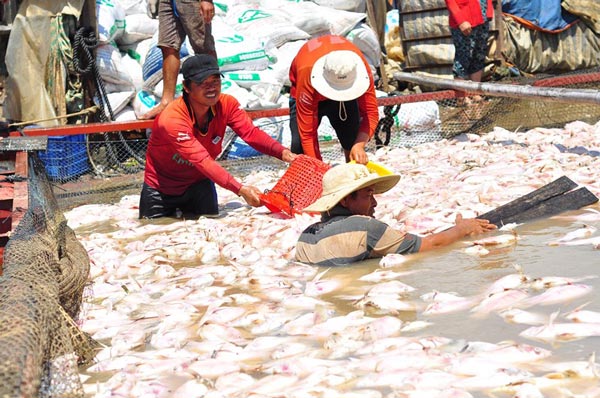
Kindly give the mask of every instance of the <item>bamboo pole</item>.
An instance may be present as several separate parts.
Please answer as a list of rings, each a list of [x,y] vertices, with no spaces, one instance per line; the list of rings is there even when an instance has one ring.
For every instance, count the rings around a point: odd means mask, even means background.
[[[394,73],[394,80],[406,81],[426,86],[431,86],[482,95],[503,97],[535,99],[543,99],[548,101],[576,103],[587,103],[600,104],[600,90],[588,89],[575,89],[555,87],[537,87],[529,85],[506,84],[496,83],[482,83],[465,80],[439,78],[403,72],[398,72]]]

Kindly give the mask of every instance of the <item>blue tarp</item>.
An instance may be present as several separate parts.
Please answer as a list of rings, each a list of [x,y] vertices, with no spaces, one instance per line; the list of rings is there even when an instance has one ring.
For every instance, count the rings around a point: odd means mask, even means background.
[[[562,8],[560,0],[502,0],[502,12],[510,14],[519,17],[528,21],[532,24],[542,29],[550,31],[560,30],[566,27],[577,19],[577,17],[569,13]]]

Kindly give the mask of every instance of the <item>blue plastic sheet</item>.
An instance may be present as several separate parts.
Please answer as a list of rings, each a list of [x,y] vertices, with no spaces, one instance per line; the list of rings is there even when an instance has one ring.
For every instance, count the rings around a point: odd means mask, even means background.
[[[530,22],[534,25],[542,29],[550,31],[560,30],[566,27],[577,19],[577,17],[569,13],[561,7],[561,0],[502,0],[502,12],[517,16]]]

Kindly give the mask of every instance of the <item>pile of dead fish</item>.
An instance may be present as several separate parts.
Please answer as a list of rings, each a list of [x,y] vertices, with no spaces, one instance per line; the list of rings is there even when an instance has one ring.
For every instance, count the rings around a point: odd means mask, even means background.
[[[402,283],[403,276],[412,271],[407,257],[390,255],[355,280],[329,277],[331,271],[294,262],[296,237],[317,218],[304,214],[288,219],[274,215],[264,208],[238,207],[239,197],[219,189],[222,217],[154,222],[138,221],[137,196],[128,196],[113,205],[85,205],[65,214],[91,258],[91,287],[86,296],[79,325],[102,345],[92,366],[80,372],[88,397],[290,397],[368,397],[600,397],[600,367],[592,353],[576,361],[561,361],[553,356],[553,345],[600,336],[600,313],[583,307],[563,313],[542,314],[536,308],[578,300],[591,294],[593,277],[569,278],[558,275],[532,277],[516,266],[472,296],[444,291],[423,291],[418,285]],[[556,144],[600,150],[600,126],[574,122],[561,129],[535,129],[521,134],[498,129],[482,136],[468,136],[466,140],[444,140],[409,148],[380,149],[371,158],[403,175],[397,187],[379,197],[376,216],[396,228],[421,235],[442,230],[453,224],[457,212],[472,218],[540,187],[564,175],[600,196],[600,158],[558,150]],[[513,341],[464,341],[426,333],[439,314],[464,314],[466,319],[497,314],[510,324],[527,325],[519,335],[531,344]],[[583,211],[588,225],[554,240],[551,245],[576,244],[599,248],[600,211],[596,207]],[[520,237],[509,227],[456,249],[479,259],[490,246],[514,243]],[[265,189],[273,186],[282,172],[257,171],[245,178],[245,182]],[[93,225],[111,225],[110,232],[94,232]],[[403,311],[416,313],[412,320],[402,320]]]

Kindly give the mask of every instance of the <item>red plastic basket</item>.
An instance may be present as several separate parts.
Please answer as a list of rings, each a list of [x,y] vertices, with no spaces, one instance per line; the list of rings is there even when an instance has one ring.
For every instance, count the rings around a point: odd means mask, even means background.
[[[331,166],[317,159],[304,155],[298,155],[280,179],[271,190],[267,190],[261,196],[262,203],[270,210],[275,213],[282,213],[289,217],[301,213],[304,208],[311,204],[319,198],[322,192],[322,179],[323,175]]]

